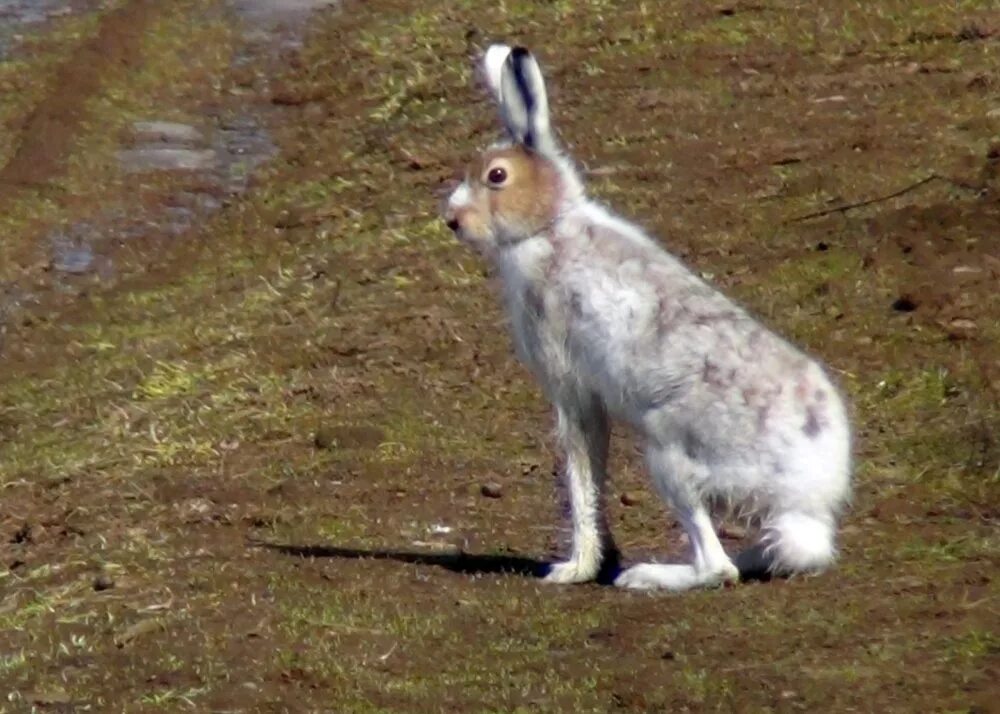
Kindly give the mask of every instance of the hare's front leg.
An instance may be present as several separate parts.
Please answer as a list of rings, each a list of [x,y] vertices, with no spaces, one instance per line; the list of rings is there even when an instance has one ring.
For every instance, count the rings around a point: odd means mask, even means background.
[[[594,580],[599,574],[606,551],[613,548],[602,510],[610,432],[606,411],[603,404],[595,399],[581,403],[575,402],[558,405],[558,441],[565,454],[565,477],[569,492],[573,528],[572,555],[568,561],[553,564],[544,581],[554,583],[574,583]]]

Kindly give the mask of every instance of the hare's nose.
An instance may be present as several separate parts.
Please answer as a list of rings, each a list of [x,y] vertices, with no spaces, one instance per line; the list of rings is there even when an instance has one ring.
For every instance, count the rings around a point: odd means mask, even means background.
[[[452,231],[457,232],[460,228],[460,222],[461,214],[468,209],[470,197],[470,189],[466,183],[462,183],[453,191],[447,202],[443,213],[443,217],[447,225]]]
[[[451,229],[454,233],[458,231],[460,226],[459,217],[459,212],[454,204],[450,200],[446,205],[443,212],[443,217],[449,229]]]

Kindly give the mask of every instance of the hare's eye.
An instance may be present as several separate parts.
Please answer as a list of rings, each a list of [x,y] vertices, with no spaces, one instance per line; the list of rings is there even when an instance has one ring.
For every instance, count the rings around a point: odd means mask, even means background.
[[[502,185],[507,179],[508,175],[506,170],[501,167],[495,167],[490,170],[487,176],[489,183],[495,186]]]

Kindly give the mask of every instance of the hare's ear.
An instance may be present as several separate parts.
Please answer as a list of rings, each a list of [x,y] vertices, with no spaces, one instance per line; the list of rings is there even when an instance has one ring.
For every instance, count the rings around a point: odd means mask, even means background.
[[[537,61],[528,50],[522,47],[509,48],[505,45],[492,45],[484,56],[484,68],[487,81],[499,105],[501,119],[514,141],[542,154],[553,154],[558,150],[550,126],[549,109],[544,79]]]
[[[489,47],[484,56],[483,61],[483,70],[484,78],[488,85],[498,105],[502,105],[501,88],[501,80],[503,67],[511,51],[510,46],[503,44],[494,44]]]
[[[501,76],[501,112],[504,122],[516,141],[531,149],[543,154],[550,154],[556,152],[556,144],[551,132],[548,103],[545,85],[541,70],[536,60],[528,50],[522,47],[515,47],[510,51],[503,65]]]

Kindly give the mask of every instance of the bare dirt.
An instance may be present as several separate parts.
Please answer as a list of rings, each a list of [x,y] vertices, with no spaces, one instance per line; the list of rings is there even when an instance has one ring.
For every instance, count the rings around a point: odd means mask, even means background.
[[[1000,506],[1000,16],[991,3],[662,3],[409,2],[353,3],[320,11],[297,28],[219,3],[130,0],[85,17],[65,17],[0,63],[1,97],[0,328],[0,711],[992,711],[1000,665],[997,574]],[[568,543],[548,408],[512,355],[489,279],[437,218],[438,204],[458,166],[498,133],[492,106],[470,76],[470,57],[498,37],[535,46],[551,79],[555,119],[596,196],[649,228],[672,252],[828,364],[849,398],[856,430],[856,495],[842,528],[840,563],[830,574],[678,595],[631,594],[598,584],[554,589],[536,578]],[[626,559],[684,557],[681,533],[649,488],[630,434],[616,434],[610,522]],[[213,167],[136,173],[120,160],[150,120],[186,126],[173,140],[222,157],[255,145],[246,173]],[[745,535],[737,524],[723,524],[724,544],[735,551]],[[90,258],[58,247],[84,232]]]

